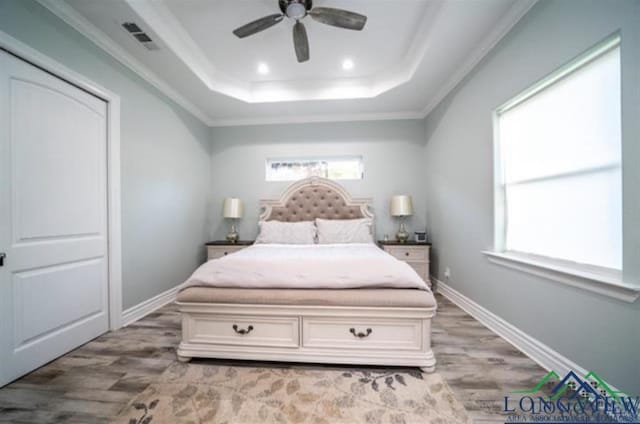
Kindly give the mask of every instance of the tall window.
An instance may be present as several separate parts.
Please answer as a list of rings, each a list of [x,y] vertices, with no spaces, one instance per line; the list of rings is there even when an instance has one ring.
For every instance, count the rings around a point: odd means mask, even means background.
[[[520,252],[613,269],[622,269],[621,119],[621,97],[620,40],[616,36],[584,54],[498,109],[495,114],[496,146],[496,159],[498,248],[504,251]]]
[[[361,156],[343,156],[339,157],[309,158],[267,159],[266,164],[266,181],[293,181],[313,176],[317,176],[336,180],[363,179],[363,161]]]

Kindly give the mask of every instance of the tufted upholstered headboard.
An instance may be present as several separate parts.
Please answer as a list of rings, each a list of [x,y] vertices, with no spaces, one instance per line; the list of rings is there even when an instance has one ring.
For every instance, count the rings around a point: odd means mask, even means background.
[[[310,177],[296,182],[287,188],[280,198],[276,200],[261,200],[260,205],[264,210],[260,216],[260,220],[275,220],[287,222],[311,221],[317,218],[328,219],[347,219],[370,218],[374,217],[369,208],[372,199],[353,199],[345,189],[334,181],[318,177]]]

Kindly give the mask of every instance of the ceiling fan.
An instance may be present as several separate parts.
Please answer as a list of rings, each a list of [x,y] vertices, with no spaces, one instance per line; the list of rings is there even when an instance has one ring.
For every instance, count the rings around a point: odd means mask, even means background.
[[[298,62],[302,63],[309,60],[309,45],[306,30],[301,20],[308,15],[313,19],[319,22],[336,27],[353,30],[362,30],[367,20],[367,16],[341,9],[325,7],[319,7],[313,8],[312,0],[278,0],[279,7],[282,13],[278,13],[266,16],[251,22],[236,29],[232,32],[238,37],[243,38],[258,33],[282,21],[285,16],[296,21],[293,27],[293,36],[295,52]]]

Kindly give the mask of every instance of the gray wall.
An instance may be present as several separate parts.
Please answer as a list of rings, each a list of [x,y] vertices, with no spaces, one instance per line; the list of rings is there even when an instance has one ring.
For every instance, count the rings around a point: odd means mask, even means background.
[[[81,74],[121,96],[122,238],[123,260],[123,307],[127,308],[152,297],[184,281],[203,259],[203,243],[208,232],[205,226],[210,183],[210,129],[204,125],[35,2],[31,0],[0,0],[0,29]]]
[[[622,35],[623,89],[624,278],[631,283],[640,281],[640,144],[640,109],[639,75],[640,53],[640,1],[547,1],[541,0],[455,91],[447,97],[427,119],[427,144],[425,148],[427,225],[433,231],[435,275],[442,280],[445,267],[451,267],[450,285],[475,301],[581,365],[596,372],[613,384],[633,394],[640,394],[640,302],[629,304],[488,263],[480,252],[493,247],[493,211],[492,110],[539,79],[620,28]]]
[[[408,223],[410,231],[424,229],[425,204],[422,185],[424,134],[424,122],[416,120],[394,121],[299,124],[216,128],[212,130],[213,144],[212,169],[213,193],[210,227],[214,239],[224,238],[229,226],[221,217],[223,197],[240,197],[245,203],[245,216],[240,222],[240,234],[242,238],[252,238],[256,235],[259,212],[259,198],[277,198],[290,182],[265,182],[265,159],[269,157],[285,157],[327,155],[362,155],[364,159],[364,180],[340,181],[354,197],[372,197],[378,238],[387,233],[391,238],[397,230],[397,225],[389,215],[388,203],[392,195],[404,193],[413,195],[415,215]]]

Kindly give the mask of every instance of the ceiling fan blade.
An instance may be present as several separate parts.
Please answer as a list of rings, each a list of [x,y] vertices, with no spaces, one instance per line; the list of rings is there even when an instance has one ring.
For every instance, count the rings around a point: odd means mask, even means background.
[[[335,8],[321,7],[315,7],[307,13],[315,20],[322,23],[346,29],[355,30],[362,30],[367,20],[366,16],[357,13]]]
[[[237,37],[242,38],[249,36],[264,30],[282,21],[285,15],[282,14],[272,14],[256,20],[249,23],[232,31]]]
[[[309,46],[307,34],[306,29],[303,24],[299,21],[297,21],[293,28],[293,37],[296,56],[299,63],[305,62],[309,60]]]

